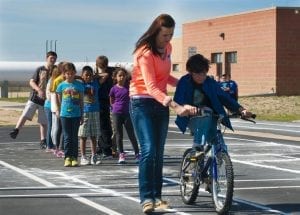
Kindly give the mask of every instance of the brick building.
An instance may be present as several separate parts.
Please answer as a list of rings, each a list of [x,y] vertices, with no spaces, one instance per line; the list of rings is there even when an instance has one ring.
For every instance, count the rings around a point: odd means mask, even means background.
[[[172,41],[173,47],[173,54],[172,58],[173,66],[173,74],[182,74],[185,70],[185,63],[189,56],[196,53],[200,53],[207,57],[212,62],[209,74],[216,76],[226,73],[230,73],[233,80],[237,82],[239,86],[239,95],[246,95],[274,94],[279,95],[300,95],[300,8],[284,7],[273,7],[264,9],[209,19],[186,23],[182,25],[182,38],[176,38]]]

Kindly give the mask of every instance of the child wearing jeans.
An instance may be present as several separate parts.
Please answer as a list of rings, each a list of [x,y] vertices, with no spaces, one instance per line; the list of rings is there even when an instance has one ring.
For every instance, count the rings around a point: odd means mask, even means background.
[[[128,76],[128,72],[123,68],[117,68],[113,73],[113,78],[115,85],[111,89],[109,94],[110,98],[110,102],[112,107],[112,113],[113,129],[115,133],[116,142],[118,147],[119,154],[119,158],[118,163],[123,165],[125,162],[125,155],[123,147],[123,124],[125,128],[134,150],[136,162],[138,162],[140,157],[138,144],[135,136],[134,131],[129,112],[129,93]]]
[[[58,95],[58,109],[57,114],[61,120],[63,135],[63,139],[65,155],[64,164],[65,167],[73,167],[78,166],[78,133],[79,127],[82,122],[83,103],[83,99],[84,87],[82,82],[75,80],[76,69],[73,63],[67,63],[63,64],[63,72],[65,80],[57,86],[56,92]]]
[[[58,111],[58,106],[56,90],[59,84],[64,81],[63,66],[65,62],[60,62],[57,66],[57,70],[58,70],[56,74],[52,73],[52,75],[50,85],[50,92],[51,104],[52,120],[51,137],[54,145],[56,149],[54,152],[54,155],[59,158],[63,158],[64,156],[63,148],[64,148],[61,140],[62,132],[61,120],[56,115],[57,109]]]
[[[83,123],[80,125],[78,135],[80,138],[81,161],[81,165],[90,165],[88,164],[96,165],[100,164],[100,160],[96,157],[96,148],[97,140],[100,135],[100,127],[99,114],[100,108],[98,96],[98,92],[100,84],[100,79],[93,78],[93,69],[89,66],[83,66],[81,77],[83,81],[84,87],[84,95],[83,100],[84,104]],[[86,155],[86,141],[89,136],[91,140],[91,159],[89,160]]]

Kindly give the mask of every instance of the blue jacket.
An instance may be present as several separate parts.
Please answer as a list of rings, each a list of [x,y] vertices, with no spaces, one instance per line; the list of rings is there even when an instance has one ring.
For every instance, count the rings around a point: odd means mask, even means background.
[[[239,104],[220,88],[220,85],[216,81],[209,77],[207,77],[202,86],[203,91],[208,98],[211,104],[211,107],[215,113],[224,116],[222,123],[224,125],[232,130],[233,130],[228,115],[227,115],[223,106],[236,113],[241,106],[240,104]],[[181,105],[187,104],[192,105],[193,103],[193,94],[194,88],[192,78],[190,74],[184,75],[186,76],[181,77],[176,88],[174,97],[174,101]],[[176,120],[175,122],[179,129],[184,133],[188,124],[189,120],[188,116],[183,117],[177,116]]]

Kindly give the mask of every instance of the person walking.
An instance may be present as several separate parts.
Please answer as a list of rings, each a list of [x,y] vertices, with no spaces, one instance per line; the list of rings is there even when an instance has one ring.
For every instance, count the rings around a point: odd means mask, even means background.
[[[56,62],[57,56],[56,52],[50,51],[46,53],[46,65],[38,67],[29,82],[29,84],[32,89],[32,91],[23,111],[15,127],[9,134],[12,139],[16,139],[22,127],[23,127],[27,120],[31,121],[37,110],[38,112],[38,122],[40,126],[40,148],[44,150],[47,146],[46,142],[47,122],[47,118],[44,109],[44,105],[46,98],[46,87],[48,80],[50,76],[50,71]]]
[[[112,114],[113,128],[115,135],[117,145],[118,149],[119,157],[118,164],[125,164],[125,156],[123,144],[123,126],[124,126],[128,135],[130,141],[134,150],[135,158],[138,164],[140,157],[138,144],[135,136],[133,127],[129,113],[129,92],[128,73],[126,69],[122,68],[117,68],[113,73],[113,80],[115,84],[111,89],[109,94],[110,98],[110,103],[112,107]]]
[[[168,202],[162,200],[163,165],[164,147],[166,140],[168,130],[169,118],[169,106],[174,109],[177,114],[182,114],[183,108],[172,101],[172,97],[167,95],[167,83],[175,87],[178,80],[174,77],[170,75],[171,67],[171,46],[170,41],[174,33],[175,23],[174,19],[169,14],[161,14],[154,20],[148,29],[138,40],[133,53],[134,55],[132,77],[130,84],[130,113],[135,132],[141,149],[141,158],[139,164],[139,186],[140,202],[144,213],[150,213],[156,208],[169,208]]]

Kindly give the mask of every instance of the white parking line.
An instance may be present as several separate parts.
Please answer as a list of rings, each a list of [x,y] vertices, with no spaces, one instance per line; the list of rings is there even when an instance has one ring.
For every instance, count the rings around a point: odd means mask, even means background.
[[[89,183],[86,181],[81,180],[75,177],[70,176],[62,172],[56,172],[56,174],[62,176],[60,177],[65,178],[69,181],[77,182],[86,186],[92,191],[96,192],[97,193],[103,193],[107,194],[111,196],[121,197],[135,202],[139,202],[140,200],[136,198],[129,196],[113,190],[104,188],[100,186]],[[122,215],[122,214],[89,200],[85,198],[80,196],[80,194],[65,194],[68,196],[80,202],[96,209],[107,214],[112,215]],[[51,183],[32,174],[27,172],[26,171],[0,160],[0,164],[25,176],[46,186],[47,187],[51,187],[56,188],[57,186]],[[175,209],[166,209],[163,211],[171,212],[178,215],[190,215],[190,214],[178,211]]]
[[[24,170],[0,160],[0,164],[8,168],[25,176],[48,187],[55,187],[57,186],[47,181],[32,174],[25,171]],[[117,212],[103,206],[95,203],[89,200],[78,196],[79,195],[68,194],[68,196],[87,205],[92,207],[100,211],[110,215],[121,215],[121,214]]]
[[[242,161],[234,159],[230,159],[232,160],[232,162],[244,164],[252,166],[260,167],[270,169],[282,171],[287,172],[298,174],[300,174],[300,171],[298,170],[289,169],[285,168],[276,167],[276,166],[267,165],[259,164],[251,162],[246,161]]]

